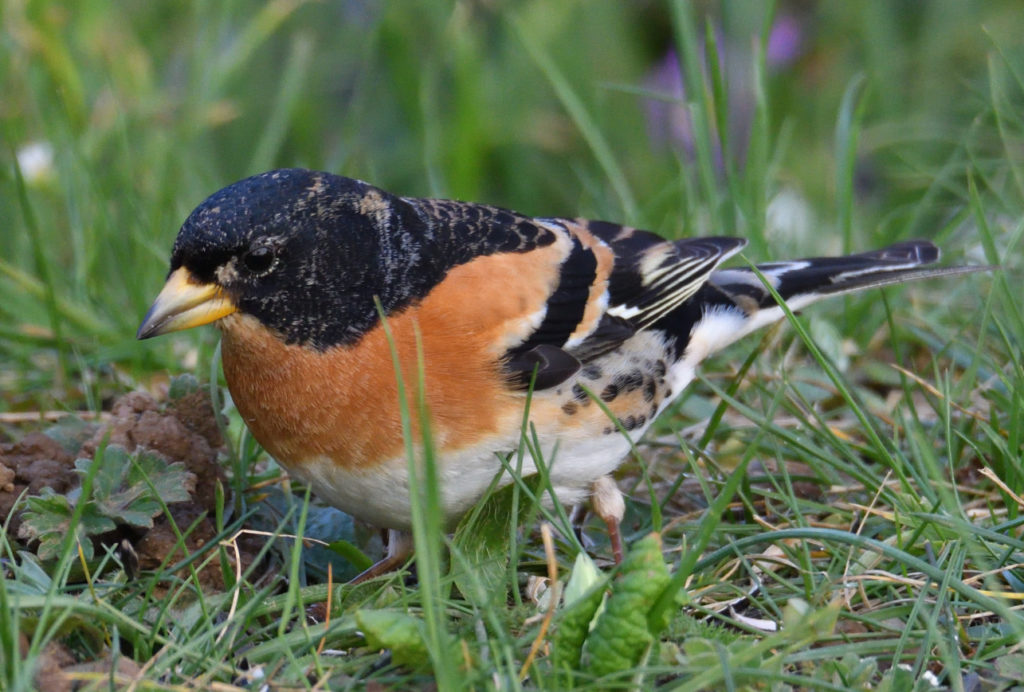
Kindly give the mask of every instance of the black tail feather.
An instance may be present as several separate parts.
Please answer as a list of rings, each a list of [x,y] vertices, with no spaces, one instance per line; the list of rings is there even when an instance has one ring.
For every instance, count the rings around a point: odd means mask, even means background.
[[[913,240],[900,242],[878,250],[837,257],[815,257],[791,261],[758,265],[758,269],[784,299],[790,300],[799,296],[820,296],[833,295],[927,278],[957,275],[993,269],[987,266],[926,267],[941,258],[939,248],[929,241]],[[722,271],[712,276],[712,282],[731,294],[730,283],[740,293],[753,297],[752,293],[761,293],[758,302],[759,308],[775,304],[774,298],[760,284],[760,280],[748,269]]]

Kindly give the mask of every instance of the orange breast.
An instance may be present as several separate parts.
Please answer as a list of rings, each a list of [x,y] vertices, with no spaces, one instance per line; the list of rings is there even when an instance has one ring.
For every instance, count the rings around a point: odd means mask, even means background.
[[[483,257],[455,268],[422,302],[388,319],[407,391],[415,441],[420,439],[417,415],[417,333],[421,338],[425,397],[437,449],[442,451],[468,448],[498,434],[506,435],[520,425],[522,394],[506,387],[498,359],[517,334],[527,334],[557,281],[557,269],[563,249],[556,245],[523,255],[506,254]],[[292,466],[318,456],[326,456],[348,469],[367,468],[402,455],[404,449],[395,365],[384,330],[379,325],[354,345],[337,347],[322,352],[296,345],[286,345],[251,316],[232,315],[219,322],[224,334],[222,350],[223,367],[233,400],[256,439],[281,463]]]

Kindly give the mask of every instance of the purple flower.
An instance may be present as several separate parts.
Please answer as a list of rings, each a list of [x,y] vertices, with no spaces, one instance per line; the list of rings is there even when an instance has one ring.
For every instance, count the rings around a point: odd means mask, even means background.
[[[694,137],[689,110],[686,105],[686,86],[680,70],[679,58],[674,49],[670,49],[662,59],[654,66],[646,80],[647,88],[665,98],[649,98],[645,104],[650,137],[656,146],[675,145],[692,156],[694,149]],[[727,83],[729,104],[728,121],[730,141],[734,143],[736,156],[743,160],[755,105],[753,89],[752,54],[753,36],[748,40],[738,40],[734,37],[723,36],[716,28],[719,62]],[[770,71],[781,70],[796,61],[803,52],[803,32],[800,20],[792,15],[783,15],[776,20],[770,32],[766,52],[766,62]],[[722,158],[716,137],[716,160],[721,167]],[[702,41],[701,53],[705,48]]]

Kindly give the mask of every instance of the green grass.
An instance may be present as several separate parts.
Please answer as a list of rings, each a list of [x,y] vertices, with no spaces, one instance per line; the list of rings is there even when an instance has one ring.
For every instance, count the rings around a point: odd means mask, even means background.
[[[0,541],[0,689],[29,690],[57,641],[79,661],[135,661],[143,690],[239,684],[246,669],[283,688],[438,685],[447,688],[914,689],[928,670],[948,689],[1010,686],[1023,668],[1024,387],[1021,238],[1024,227],[1024,54],[1018,46],[1024,20],[1013,0],[791,4],[584,1],[497,3],[119,3],[91,0],[68,6],[0,1],[0,440],[42,427],[10,422],[18,412],[106,410],[115,396],[139,387],[159,390],[171,373],[218,378],[216,332],[209,328],[139,344],[134,330],[164,278],[171,243],[183,218],[208,194],[240,177],[278,166],[307,166],[365,179],[395,192],[485,201],[540,215],[581,215],[636,224],[668,235],[741,234],[751,262],[870,248],[903,238],[926,237],[941,245],[948,263],[999,263],[1003,270],[838,299],[717,356],[622,468],[619,485],[631,490],[624,535],[633,543],[660,526],[671,586],[642,605],[655,644],[613,677],[596,680],[541,651],[519,676],[547,612],[533,587],[549,568],[536,529],[538,516],[554,524],[558,572],[564,583],[579,550],[563,512],[534,502],[550,489],[529,478],[496,495],[443,544],[430,509],[436,501],[431,450],[409,459],[425,482],[416,507],[419,580],[387,579],[354,588],[333,586],[330,623],[307,623],[305,609],[328,593],[321,557],[288,534],[313,535],[330,517],[300,489],[277,496],[275,513],[263,518],[247,483],[275,474],[229,405],[229,502],[221,495],[214,539],[192,554],[127,580],[113,548],[85,564],[70,539],[53,562],[40,563],[6,531]],[[647,119],[648,102],[667,100],[647,76],[673,46],[687,86],[688,144],[656,137]],[[231,549],[220,542],[255,525],[274,534],[254,541],[264,559],[205,593],[196,574]],[[800,57],[783,66],[764,53],[772,14],[803,32]],[[42,171],[16,165],[31,142],[49,146],[53,162]],[[400,615],[391,631],[367,632],[381,613]],[[78,673],[101,689],[112,684],[108,673]],[[587,525],[601,555],[608,553],[599,525]],[[373,552],[357,531],[348,553]],[[725,59],[704,62],[704,45]],[[524,421],[523,445],[535,444]]]

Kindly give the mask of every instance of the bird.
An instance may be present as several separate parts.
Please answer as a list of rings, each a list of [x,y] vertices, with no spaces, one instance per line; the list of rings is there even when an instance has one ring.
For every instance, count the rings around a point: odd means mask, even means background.
[[[587,500],[607,525],[614,559],[621,561],[623,498],[611,475],[651,424],[685,389],[706,357],[786,315],[779,298],[794,312],[826,297],[918,279],[957,275],[981,269],[975,266],[934,266],[940,250],[928,240],[910,240],[862,253],[722,268],[747,242],[739,237],[697,237],[673,240],[630,226],[579,218],[533,217],[488,204],[398,196],[360,180],[295,167],[264,172],[227,186],[207,198],[186,218],[174,242],[166,281],[137,330],[139,340],[214,322],[220,330],[222,367],[232,400],[255,439],[292,475],[308,483],[317,496],[350,515],[390,532],[388,554],[356,580],[399,568],[411,553],[411,481],[403,430],[400,391],[404,391],[411,412],[424,400],[436,456],[442,520],[449,528],[482,498],[504,469],[499,456],[519,450],[525,405],[557,500],[573,507]],[[537,473],[538,463],[527,450],[522,475]],[[420,419],[412,416],[412,440],[421,440]],[[396,362],[405,382],[400,390]]]

